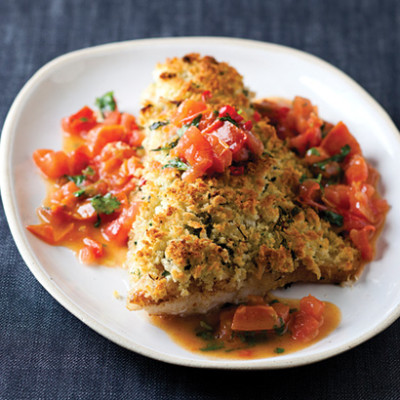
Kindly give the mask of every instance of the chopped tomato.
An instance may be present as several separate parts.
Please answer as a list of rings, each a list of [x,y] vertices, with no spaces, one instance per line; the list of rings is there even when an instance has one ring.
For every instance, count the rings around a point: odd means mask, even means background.
[[[90,200],[86,200],[78,205],[77,205],[72,215],[72,217],[76,220],[84,221],[88,222],[92,222],[96,221],[97,217],[97,215],[96,211],[92,205]]]
[[[208,100],[212,98],[212,93],[210,91],[206,90],[207,91],[203,91],[202,96],[202,100],[204,103],[208,101]]]
[[[348,185],[340,184],[333,185],[329,185],[324,188],[324,202],[333,208],[337,208],[341,209],[346,210],[350,208],[350,188]]]
[[[223,125],[213,132],[218,138],[228,145],[231,151],[233,156],[240,151],[243,147],[246,141],[247,137],[244,131],[233,124],[229,122],[224,122]]]
[[[251,132],[247,130],[246,134],[246,138],[245,141],[246,145],[250,151],[251,152],[257,156],[261,156],[264,150],[264,146],[261,140]]]
[[[274,329],[277,325],[278,321],[278,316],[276,312],[273,307],[266,305],[252,305],[248,306],[242,305],[237,308],[237,309],[234,315],[232,323],[232,330],[243,331],[249,331],[270,330]]]
[[[75,150],[71,152],[68,156],[69,171],[69,175],[77,175],[81,173],[83,169],[89,165],[91,158],[89,154],[89,150],[86,145],[81,145]]]
[[[364,158],[358,154],[353,155],[348,164],[345,171],[346,182],[350,184],[354,182],[366,182],[368,178],[368,165]]]
[[[55,179],[60,177],[69,173],[69,163],[68,156],[62,151],[58,151],[56,152],[52,150],[43,149],[37,150],[33,153],[33,159],[35,163],[39,168],[48,178]]]
[[[53,226],[49,223],[41,223],[43,224],[34,225],[30,225],[26,227],[28,230],[42,240],[49,244],[53,245],[55,244],[54,235],[54,231]]]
[[[300,301],[300,311],[302,311],[310,315],[316,319],[317,321],[321,321],[324,311],[325,307],[325,303],[324,303],[313,296],[311,295],[307,295],[309,296],[303,297]]]
[[[272,307],[275,311],[277,313],[278,317],[282,319],[282,320],[285,324],[288,322],[290,313],[290,307],[280,302],[276,302],[272,304]]]
[[[101,122],[105,125],[119,125],[121,122],[121,113],[117,110],[113,110],[115,111],[109,111],[105,112],[105,117],[103,122]]]
[[[209,133],[211,134],[204,135],[205,139],[208,141],[212,148],[213,154],[213,162],[212,169],[217,172],[222,173],[227,167],[231,165],[232,161],[232,153],[228,145],[222,140],[214,133]]]
[[[81,133],[85,133],[89,131],[97,125],[96,116],[93,110],[86,106],[80,110],[76,113],[68,117],[62,119],[62,127],[64,131],[72,135],[80,135]]]
[[[80,189],[73,181],[69,181],[63,185],[56,191],[51,195],[50,200],[52,204],[62,206],[70,209],[75,206],[78,201],[78,197],[74,194]]]
[[[220,312],[219,319],[219,326],[217,334],[218,337],[224,340],[231,340],[233,335],[232,327],[232,323],[233,317],[236,311],[236,307],[232,307],[232,308],[227,309]]]
[[[102,231],[104,237],[109,241],[115,241],[121,245],[125,245],[127,242],[129,233],[135,220],[141,203],[139,202],[133,202],[128,208],[124,208],[119,217],[108,224]]]
[[[299,191],[299,199],[304,203],[315,207],[324,211],[327,207],[323,205],[319,202],[319,198],[321,195],[321,191],[320,184],[314,180],[308,179],[303,182],[300,186]]]
[[[304,154],[307,149],[313,147],[319,146],[321,142],[321,136],[320,125],[316,125],[311,127],[304,132],[294,137],[289,140],[289,146],[296,149],[300,154]]]
[[[341,150],[345,145],[349,145],[351,149],[348,158],[356,154],[361,154],[361,149],[359,144],[356,139],[352,136],[347,127],[343,122],[339,122],[338,124],[334,126],[324,139],[322,140],[321,145],[331,156],[337,154],[339,154]]]
[[[101,258],[104,254],[104,248],[101,243],[98,242],[90,238],[87,237],[83,239],[84,246],[80,249],[79,254],[79,259],[82,263],[86,264],[90,264],[94,263],[97,259]]]
[[[222,107],[221,107],[219,111],[219,117],[222,118],[230,117],[231,118],[237,123],[241,123],[239,122],[243,121],[243,117],[240,115],[238,113],[235,108],[230,105],[226,105]]]
[[[199,114],[203,111],[207,109],[207,107],[205,103],[188,99],[181,103],[173,117],[171,119],[171,123],[179,127],[185,124],[190,122]]]
[[[371,225],[368,225],[359,230],[353,228],[350,232],[350,238],[354,244],[360,251],[363,259],[370,262],[373,258],[374,252],[373,248],[371,244],[371,238],[375,232],[375,227]]]
[[[185,133],[179,141],[178,145],[171,151],[171,156],[179,157],[189,163],[190,167],[182,176],[182,178],[191,181],[205,174],[208,169],[212,166],[214,157],[212,148],[210,144],[201,133],[198,128],[192,126],[187,129]]]
[[[320,322],[311,315],[301,311],[294,313],[292,320],[291,320],[289,329],[290,329],[293,340],[304,341],[309,341],[313,339],[317,336],[319,332]]]
[[[108,125],[106,126],[101,126],[97,129],[90,131],[89,136],[88,134],[89,147],[93,156],[98,155],[107,143],[115,142],[119,141],[128,142],[128,136],[124,128],[120,125]]]

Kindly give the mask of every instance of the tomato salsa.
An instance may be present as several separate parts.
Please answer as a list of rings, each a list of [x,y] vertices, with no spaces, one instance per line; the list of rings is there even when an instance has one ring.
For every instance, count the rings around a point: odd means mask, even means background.
[[[270,295],[265,298],[257,296],[249,296],[247,303],[238,306],[228,305],[221,310],[205,315],[199,315],[186,317],[168,316],[158,316],[151,317],[152,322],[164,330],[180,345],[190,351],[221,358],[252,359],[282,355],[302,349],[324,338],[337,327],[340,321],[340,310],[331,303],[321,301],[310,295],[298,300],[277,298]]]
[[[77,252],[82,263],[90,264],[100,260],[104,263],[120,262],[127,244],[128,235],[140,204],[129,197],[134,189],[140,185],[140,175],[142,151],[141,145],[144,135],[137,125],[134,117],[130,114],[119,111],[113,93],[109,92],[95,101],[100,111],[95,112],[87,106],[62,121],[65,145],[63,151],[55,151],[47,149],[41,149],[34,152],[33,159],[49,183],[48,195],[38,213],[42,224],[27,226],[28,230],[49,244],[70,246]]]
[[[366,261],[371,261],[374,256],[374,242],[383,224],[389,207],[387,201],[382,199],[376,189],[380,175],[364,158],[359,144],[342,121],[334,125],[321,119],[318,115],[317,107],[312,105],[309,100],[301,97],[295,97],[291,104],[286,101],[263,100],[255,104],[260,117],[266,117],[271,124],[275,126],[278,136],[287,143],[290,148],[303,158],[309,168],[310,174],[303,175],[299,182],[299,201],[318,210],[321,216],[330,222],[335,230],[349,236],[355,247],[360,250],[362,258]]]

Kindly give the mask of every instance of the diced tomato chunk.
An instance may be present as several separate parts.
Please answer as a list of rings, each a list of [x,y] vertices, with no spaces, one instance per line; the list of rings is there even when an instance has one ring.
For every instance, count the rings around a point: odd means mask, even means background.
[[[179,127],[180,127],[186,123],[191,122],[191,120],[195,118],[195,116],[199,114],[203,111],[207,109],[207,105],[205,103],[188,99],[181,103],[176,112],[171,119],[171,123]]]
[[[302,311],[310,315],[316,319],[317,321],[321,321],[324,311],[325,307],[325,303],[323,302],[311,295],[307,295],[309,296],[303,297],[300,301],[300,311]]]
[[[311,315],[304,312],[299,311],[294,314],[290,323],[290,328],[291,334],[293,339],[297,341],[301,341],[305,342],[313,339],[317,336],[319,332],[320,322]]]
[[[87,237],[83,239],[84,246],[80,249],[79,254],[79,259],[82,263],[87,264],[91,264],[95,262],[99,258],[103,257],[104,253],[104,248],[101,243],[98,242],[88,237]]]
[[[182,175],[182,178],[191,181],[205,174],[208,169],[212,166],[214,157],[212,148],[210,144],[197,128],[192,126],[187,129],[185,133],[179,141],[178,145],[171,151],[171,156],[179,157],[186,161],[190,164],[190,168]]]
[[[366,182],[368,178],[368,165],[364,158],[358,154],[354,154],[350,160],[345,170],[345,176],[348,184],[355,182]]]
[[[251,306],[240,305],[237,309],[234,315],[232,323],[232,330],[244,331],[248,331],[271,330],[279,324],[278,320],[278,316],[276,312],[273,307],[266,305],[249,305]]]
[[[240,123],[242,120],[243,122],[243,117],[240,115],[238,113],[235,108],[230,105],[226,105],[222,107],[221,107],[219,111],[219,117],[221,118],[228,117],[232,118],[235,122]]]
[[[255,135],[251,132],[249,131],[247,132],[246,133],[246,137],[245,141],[246,145],[250,151],[251,152],[255,155],[260,157],[264,150],[264,146],[261,140]]]
[[[95,130],[93,130],[88,134],[89,147],[93,156],[98,155],[107,143],[115,142],[119,141],[126,142],[128,141],[128,136],[124,128],[120,125],[109,125],[105,126],[102,126]]]
[[[96,116],[93,110],[86,106],[80,110],[76,113],[68,117],[62,119],[62,127],[64,131],[72,135],[80,135],[81,133],[85,133],[89,131],[97,125]]]
[[[244,131],[236,126],[229,122],[224,122],[221,127],[214,131],[214,134],[221,140],[228,145],[231,151],[233,156],[240,151],[243,147],[246,141],[247,137]]]
[[[40,239],[44,241],[49,244],[53,245],[55,244],[54,235],[54,231],[53,226],[49,223],[41,223],[43,224],[34,225],[30,225],[26,227],[29,231],[35,235]]]
[[[373,259],[374,251],[373,247],[371,243],[371,238],[375,232],[375,227],[371,225],[368,225],[359,230],[353,228],[350,232],[350,238],[356,247],[360,250],[362,258],[367,261],[371,261]]]
[[[280,302],[276,302],[272,304],[272,308],[274,309],[278,316],[279,319],[280,317],[285,324],[288,322],[290,313],[290,307],[287,305]]]
[[[340,184],[330,185],[324,188],[324,202],[330,206],[334,208],[344,209],[345,210],[349,209],[350,205],[350,188],[348,185]]]
[[[228,145],[223,141],[214,133],[209,133],[211,134],[204,135],[205,139],[209,142],[212,148],[213,154],[213,162],[212,169],[217,172],[222,173],[227,167],[231,165],[232,161],[232,153]]]
[[[327,207],[323,205],[319,202],[319,197],[321,194],[321,189],[319,183],[313,180],[306,180],[300,185],[299,192],[299,199],[304,203],[315,207],[324,211]]]
[[[361,154],[361,149],[359,144],[352,134],[349,131],[347,127],[343,122],[339,122],[338,124],[334,126],[323,140],[322,139],[321,145],[331,156],[340,153],[341,149],[346,145],[350,145],[351,151],[347,157],[351,157],[355,154]]]
[[[69,171],[69,175],[77,175],[81,173],[83,169],[89,165],[91,159],[89,150],[86,145],[81,145],[75,150],[71,152],[68,156]]]
[[[58,151],[56,152],[52,150],[43,149],[37,150],[33,153],[33,159],[35,163],[39,168],[48,178],[55,179],[60,177],[69,173],[69,160],[67,155],[62,151]]]
[[[139,202],[133,202],[128,208],[124,208],[119,217],[109,223],[102,231],[104,237],[109,241],[114,241],[121,245],[125,245],[127,242],[129,233],[132,228],[132,225],[135,220],[141,203]]]
[[[80,189],[73,181],[69,181],[63,185],[56,191],[51,195],[50,200],[52,204],[62,206],[70,209],[75,206],[78,201],[78,197],[76,197],[74,193],[75,193]]]
[[[121,113],[117,110],[113,110],[115,111],[109,111],[105,112],[105,117],[102,123],[105,125],[119,125],[121,122]]]

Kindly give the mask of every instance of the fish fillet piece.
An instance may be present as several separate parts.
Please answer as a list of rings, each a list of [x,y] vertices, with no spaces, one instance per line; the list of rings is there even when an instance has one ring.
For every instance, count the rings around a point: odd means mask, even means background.
[[[244,300],[250,294],[261,295],[292,282],[342,282],[356,278],[362,267],[361,255],[348,239],[338,235],[327,221],[321,219],[315,210],[297,202],[298,181],[303,174],[310,175],[305,165],[277,136],[274,128],[264,121],[254,122],[251,104],[252,93],[244,86],[242,76],[233,68],[212,58],[191,54],[181,58],[170,59],[155,68],[154,82],[143,95],[143,108],[140,114],[140,123],[146,130],[143,184],[132,196],[137,201],[141,201],[140,211],[132,228],[126,265],[130,274],[130,289],[127,303],[128,309],[143,309],[152,314],[183,314],[204,313],[227,302],[236,303]],[[200,100],[204,91],[210,91],[213,96],[208,102],[216,110],[222,105],[229,104],[241,110],[245,119],[253,120],[252,132],[264,142],[264,154],[258,158],[248,162],[245,175],[233,176],[228,170],[218,175],[204,177],[193,182],[182,180],[182,172],[171,168],[162,168],[171,158],[168,151],[151,151],[167,146],[173,139],[167,122],[184,99]],[[157,129],[149,129],[152,123],[164,121],[165,125]]]

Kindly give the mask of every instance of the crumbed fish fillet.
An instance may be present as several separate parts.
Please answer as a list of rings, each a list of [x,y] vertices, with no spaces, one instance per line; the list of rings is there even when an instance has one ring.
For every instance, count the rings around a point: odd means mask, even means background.
[[[139,213],[130,233],[129,248],[126,265],[130,274],[130,289],[127,305],[129,309],[143,308],[151,314],[181,314],[204,313],[227,302],[241,302],[250,294],[262,295],[271,290],[293,282],[342,282],[356,278],[362,267],[361,255],[348,239],[337,234],[328,222],[321,219],[315,210],[299,203],[297,197],[299,179],[304,174],[311,176],[306,166],[276,135],[274,128],[265,122],[253,123],[253,131],[264,143],[265,151],[261,157],[248,163],[245,175],[233,176],[228,171],[217,176],[202,178],[190,183],[181,179],[181,172],[172,168],[162,169],[170,158],[168,151],[150,151],[168,145],[174,139],[168,124],[154,131],[147,128],[156,121],[168,121],[172,114],[184,99],[200,100],[203,92],[207,90],[214,94],[209,103],[215,110],[227,103],[243,111],[244,119],[252,119],[251,94],[244,86],[242,78],[236,70],[225,63],[219,63],[213,58],[191,54],[181,58],[175,58],[157,66],[154,75],[154,82],[145,93],[139,121],[146,130],[143,184],[131,197],[142,202]]]

